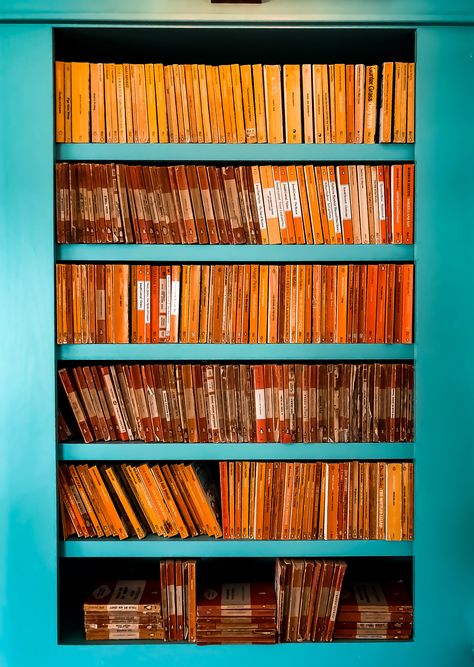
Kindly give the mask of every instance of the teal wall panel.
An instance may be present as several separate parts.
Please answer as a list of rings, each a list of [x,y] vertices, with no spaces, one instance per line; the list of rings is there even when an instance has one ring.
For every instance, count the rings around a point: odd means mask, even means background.
[[[472,423],[474,360],[472,339],[474,304],[472,278],[474,254],[474,211],[472,157],[473,150],[474,64],[474,28],[419,28],[417,36],[417,133],[415,153],[416,165],[416,299],[415,508],[415,582],[416,642],[434,652],[431,664],[441,667],[463,667],[472,664],[472,643],[474,639],[474,455]]]

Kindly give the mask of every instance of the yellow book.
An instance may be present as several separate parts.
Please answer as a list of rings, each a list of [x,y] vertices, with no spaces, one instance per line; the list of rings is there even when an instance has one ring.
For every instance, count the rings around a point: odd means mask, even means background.
[[[115,69],[117,97],[117,110],[118,132],[118,139],[119,143],[127,143],[127,138],[126,118],[125,105],[124,81],[123,70],[123,64],[116,64]]]
[[[157,105],[156,100],[154,74],[154,69],[153,64],[145,64],[145,81],[146,93],[147,115],[148,120],[149,142],[152,143],[158,143]]]
[[[110,88],[110,112],[111,122],[112,138],[111,143],[118,143],[118,123],[117,102],[117,98],[116,75],[115,64],[109,64]]]
[[[89,135],[90,121],[90,106],[89,83],[89,63],[71,62],[71,99],[72,121],[72,142],[77,143],[88,143],[90,139]]]
[[[321,65],[321,79],[322,93],[323,113],[324,135],[324,143],[332,143],[332,132],[331,130],[332,126],[331,115],[330,94],[328,70],[328,65]]]
[[[314,120],[314,127],[315,143],[325,143],[326,132],[330,135],[329,122],[329,98],[325,99],[323,95],[323,69],[328,67],[325,65],[314,64],[312,71],[312,84],[313,98]],[[327,117],[325,120],[325,103],[327,103]],[[328,129],[326,130],[326,121],[328,124]]]
[[[304,138],[304,143],[314,143],[314,130],[313,107],[312,75],[312,66],[309,64],[304,64],[301,66],[302,86],[302,100],[303,116]]]
[[[284,91],[285,111],[285,139],[286,143],[302,143],[301,101],[301,76],[300,65],[289,65],[285,64],[283,68]]]
[[[181,64],[178,66],[179,82],[181,94],[181,98],[182,110],[183,114],[184,142],[189,143],[192,141],[191,136],[190,111],[189,107],[187,90],[186,85],[186,81],[185,66]],[[176,87],[176,81],[175,84]]]
[[[380,143],[387,143],[391,142],[392,130],[393,106],[393,62],[384,62],[382,70],[382,79],[381,100],[379,126],[379,139]]]
[[[400,100],[401,102],[402,79],[402,67],[403,63],[399,62],[395,62],[394,89],[394,98],[393,121],[393,143],[401,143],[401,107]]]
[[[55,119],[56,141],[61,143],[65,141],[65,116],[64,105],[65,101],[64,72],[64,68],[65,64],[64,61],[55,61]]]
[[[364,120],[365,88],[365,64],[355,64],[355,130],[354,143],[359,144],[363,143],[364,127]]]
[[[201,106],[199,73],[197,64],[193,64],[191,67],[192,83],[196,122],[197,140],[198,143],[204,143],[204,131],[202,110]]]
[[[267,137],[269,143],[283,143],[283,115],[282,98],[281,75],[281,65],[264,65],[263,71],[264,75],[265,99],[266,122],[267,128]]]
[[[257,143],[267,143],[267,130],[265,108],[265,98],[263,76],[263,69],[261,64],[252,65],[254,98],[256,121]]]
[[[415,131],[415,63],[408,63],[407,99],[407,143],[414,143]]]
[[[130,64],[123,64],[124,92],[125,113],[126,123],[126,143],[133,143],[134,137],[133,115],[132,106],[131,83]]]
[[[214,87],[214,68],[210,65],[205,65],[206,76],[207,92],[209,112],[210,124],[212,143],[219,143],[219,130],[216,107],[216,101]]]
[[[408,73],[408,63],[404,62],[402,65],[401,89],[400,106],[400,139],[401,143],[406,143],[407,131],[407,95]]]
[[[240,65],[234,63],[231,67],[232,88],[233,92],[235,120],[236,127],[237,143],[245,143],[246,138],[243,108],[243,103],[241,82],[240,69]]]
[[[168,123],[166,101],[166,99],[164,68],[163,64],[154,64],[155,93],[156,93],[157,120],[158,132],[158,139],[160,143],[168,143]]]
[[[225,136],[226,143],[237,143],[236,125],[233,100],[232,83],[232,78],[230,65],[219,65],[219,73],[224,122]]]
[[[173,65],[168,65],[164,67],[165,92],[166,98],[166,103],[169,137],[169,141],[172,143],[179,143],[179,133],[177,115],[177,109],[174,85],[174,80]]]
[[[64,102],[65,124],[65,134],[64,141],[69,144],[72,140],[72,113],[71,102],[72,104],[71,95],[72,92],[71,87],[71,62],[64,62]]]
[[[174,92],[177,121],[179,143],[185,143],[185,134],[183,110],[182,90],[181,85],[179,69],[179,65],[173,63],[172,67]]]
[[[364,143],[375,143],[375,135],[377,119],[377,98],[378,76],[378,65],[366,66],[366,80],[365,103],[364,130]]]
[[[334,67],[335,91],[335,119],[336,143],[346,143],[346,102],[345,79],[345,64],[335,64]]]
[[[256,121],[252,77],[252,67],[249,65],[242,65],[240,68],[244,118],[246,143],[256,143],[257,139]]]
[[[330,115],[330,123],[331,139],[331,143],[336,143],[336,97],[335,74],[335,65],[328,65],[328,73],[329,93]]]
[[[219,68],[218,66],[212,66],[212,74],[215,109],[218,134],[218,141],[221,143],[226,143],[226,138],[223,103],[220,83]]]
[[[204,143],[212,143],[212,136],[210,116],[209,103],[207,85],[206,66],[201,64],[197,66],[198,68],[198,72],[200,96],[200,101],[202,117],[203,131],[204,134],[203,139]]]

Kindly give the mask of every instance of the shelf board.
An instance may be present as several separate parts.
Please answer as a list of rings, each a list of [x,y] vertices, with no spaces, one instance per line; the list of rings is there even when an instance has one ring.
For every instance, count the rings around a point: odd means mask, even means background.
[[[413,443],[313,443],[309,444],[251,443],[218,444],[210,443],[154,443],[131,442],[127,443],[101,443],[95,444],[73,443],[59,443],[58,448],[58,459],[64,461],[101,460],[112,461],[132,461],[151,460],[155,461],[198,460],[371,460],[409,460],[413,458]]]
[[[300,161],[359,161],[372,160],[387,161],[414,160],[414,144],[170,144],[109,144],[105,143],[67,144],[56,144],[56,159],[61,160],[93,161],[97,160],[118,161],[163,161],[170,162],[191,161],[195,162],[212,161],[288,161],[293,163]]]
[[[74,344],[57,346],[57,359],[62,360],[105,360],[109,361],[122,360],[180,361],[185,360],[207,361],[214,360],[227,360],[243,362],[263,361],[330,360],[412,360],[414,355],[414,345],[379,344],[292,344]]]
[[[413,556],[413,542],[404,541],[348,540],[319,541],[301,540],[284,541],[280,540],[263,541],[249,540],[226,540],[204,537],[188,539],[169,539],[149,536],[143,540],[129,539],[121,541],[112,539],[71,539],[59,544],[59,554],[64,557],[314,557],[325,556],[329,557],[370,556]]]
[[[121,244],[69,244],[56,246],[56,260],[88,262],[92,261],[163,262],[288,262],[312,262],[375,261],[379,262],[394,261],[414,261],[414,245],[291,245],[185,245],[181,244],[165,245]]]

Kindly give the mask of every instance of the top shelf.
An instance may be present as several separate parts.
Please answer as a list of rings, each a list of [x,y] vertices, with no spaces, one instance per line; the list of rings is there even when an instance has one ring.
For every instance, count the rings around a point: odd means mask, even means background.
[[[56,144],[56,158],[60,160],[81,161],[141,161],[188,162],[224,161],[228,163],[236,161],[281,161],[285,162],[316,161],[332,162],[337,161],[351,162],[358,161],[413,161],[415,153],[414,144],[175,144],[110,144],[89,143],[85,144]]]

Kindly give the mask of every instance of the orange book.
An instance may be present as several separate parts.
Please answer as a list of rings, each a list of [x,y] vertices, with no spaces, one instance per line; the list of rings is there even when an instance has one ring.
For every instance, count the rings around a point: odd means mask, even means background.
[[[117,99],[117,115],[118,137],[119,143],[127,143],[126,113],[125,106],[124,73],[122,64],[117,64],[115,68]]]
[[[337,312],[337,265],[330,265],[326,267],[326,323],[326,342],[331,343],[336,342]]]
[[[331,193],[331,189],[328,170],[327,166],[322,165],[322,166],[316,168],[317,178],[318,183],[319,169],[321,175],[322,191],[324,195],[324,201],[325,217],[327,221],[327,226],[329,242],[331,244],[336,244],[336,234],[333,207],[333,201]]]
[[[341,213],[338,200],[337,191],[336,174],[334,165],[329,165],[327,169],[329,192],[332,205],[332,213],[334,222],[335,240],[335,244],[343,244],[343,239],[341,217]]]
[[[72,140],[72,94],[71,67],[72,63],[68,62],[64,62],[64,116],[65,114],[64,123],[65,126],[64,131],[64,142],[69,144]]]
[[[402,539],[402,520],[401,516],[402,502],[402,463],[387,463],[386,492],[386,514],[387,518],[386,525],[386,539],[398,541]]]
[[[370,65],[366,69],[365,109],[364,120],[364,143],[375,143],[375,135],[377,119],[377,98],[378,76],[378,65]]]
[[[336,343],[348,343],[347,326],[348,314],[347,310],[348,288],[348,265],[337,265],[337,312],[336,335]]]
[[[93,484],[102,502],[107,516],[112,526],[115,535],[116,535],[122,540],[128,537],[127,531],[113,503],[109,493],[101,476],[97,466],[89,466],[89,473]]]
[[[304,343],[312,343],[312,298],[313,294],[312,279],[312,268],[310,265],[306,267],[306,281],[305,288],[306,292],[305,297],[305,314]]]
[[[402,270],[402,312],[401,335],[401,343],[413,343],[413,307],[414,285],[414,264],[404,264]]]
[[[199,87],[200,105],[202,117],[203,135],[203,143],[212,143],[212,135],[209,105],[209,99],[207,85],[206,66],[201,64],[197,65]]]
[[[130,64],[124,63],[123,68],[124,101],[125,110],[126,132],[126,143],[133,143],[134,139],[133,113],[132,106],[131,77]],[[105,118],[104,120],[104,126],[105,124]]]
[[[64,75],[65,63],[62,61],[56,61],[55,64],[55,136],[56,142],[65,142],[65,88]],[[93,69],[98,66],[91,64],[91,88],[92,90],[93,76]],[[94,133],[91,141],[96,141],[99,139],[94,139]]]
[[[355,66],[352,64],[345,64],[345,89],[346,111],[346,139],[347,143],[355,143],[355,82],[354,78],[355,74]]]
[[[265,106],[267,134],[268,143],[283,143],[283,112],[281,82],[281,65],[263,65],[265,97]]]
[[[327,468],[326,495],[326,510],[324,518],[324,539],[333,540],[338,538],[337,525],[337,521],[339,502],[339,463],[328,463]]]
[[[348,167],[346,166],[337,166],[336,169],[337,185],[341,218],[341,225],[344,244],[353,244],[354,242],[352,225],[351,202],[351,195],[350,191]]]
[[[190,281],[191,265],[182,265],[181,291],[180,308],[180,314],[179,321],[180,325],[179,342],[182,343],[189,343],[189,313],[190,291]]]
[[[267,143],[267,127],[266,114],[265,95],[263,73],[263,69],[261,64],[252,64],[253,84],[255,110],[257,143]]]
[[[252,65],[241,65],[240,69],[243,110],[245,130],[245,138],[247,143],[255,143],[257,140],[257,135],[256,118],[254,98],[252,79]]]
[[[393,143],[401,143],[401,116],[402,110],[401,106],[402,90],[403,68],[403,62],[395,62],[394,88],[393,99]]]
[[[224,140],[219,137],[219,127],[217,117],[216,101],[214,87],[214,70],[212,65],[205,65],[206,81],[206,85],[209,113],[210,128],[211,132],[212,143],[218,143]]]
[[[269,272],[268,281],[268,314],[267,337],[266,341],[264,341],[272,344],[280,342],[278,332],[278,299],[279,277],[279,273],[280,267],[276,265],[272,265],[268,267]]]
[[[285,110],[285,143],[302,143],[301,103],[301,76],[300,65],[292,65],[284,64],[283,69],[284,92]]]
[[[154,68],[153,64],[144,64],[145,74],[145,83],[146,95],[147,113],[149,137],[149,143],[158,143],[158,132],[157,109],[155,86]]]
[[[396,276],[396,264],[388,264],[387,267],[387,280],[386,278],[387,285],[385,317],[385,342],[389,344],[393,343],[395,334],[394,335],[395,314],[395,298]]]
[[[180,511],[169,486],[168,485],[164,474],[160,465],[155,465],[151,467],[151,472],[159,488],[167,509],[179,533],[180,537],[185,538],[189,536],[189,531],[181,515]]]
[[[403,243],[403,165],[391,165],[391,211],[392,233],[392,243]]]
[[[219,66],[213,66],[212,69],[213,88],[215,107],[215,112],[216,116],[219,140],[220,143],[226,143],[226,134],[224,114],[224,102],[221,89],[219,70]]]
[[[200,299],[201,265],[194,264],[190,266],[189,281],[189,320],[188,329],[189,333],[187,342],[194,343],[198,342],[199,336],[199,323],[201,308]]]
[[[408,244],[413,244],[414,240],[414,226],[413,222],[414,216],[414,180],[415,182],[414,164],[403,164],[403,184],[402,188],[403,196],[402,221],[403,232],[402,235],[402,242]]]
[[[297,165],[296,170],[300,203],[301,211],[301,217],[304,231],[303,234],[303,239],[302,243],[310,244],[314,243],[311,224],[311,217],[308,198],[306,189],[305,174],[305,168],[301,165]]]
[[[136,467],[130,465],[128,470],[132,469],[136,476],[135,483],[138,489],[143,502],[147,505],[148,511],[156,531],[160,534],[170,537],[177,534],[177,530],[173,525],[171,516],[164,502],[163,498],[149,467],[148,464],[142,464]]]
[[[257,343],[267,343],[267,332],[268,300],[268,293],[269,285],[268,287],[269,275],[269,266],[263,264],[259,266],[258,311],[258,326]]]
[[[111,486],[120,502],[127,517],[138,539],[142,539],[146,536],[146,532],[135,512],[130,502],[119,478],[112,467],[108,466],[102,466],[101,470],[104,476],[108,478]]]
[[[168,119],[166,103],[166,91],[164,67],[160,62],[153,65],[154,81],[156,101],[156,118],[158,134],[158,141],[161,143],[168,143]]]
[[[265,206],[259,167],[255,165],[251,167],[251,177],[253,189],[255,196],[255,201],[257,212],[259,229],[261,238],[261,243],[265,245],[269,243],[267,221],[265,211]]]
[[[296,241],[295,231],[293,218],[288,173],[287,167],[284,164],[278,167],[279,170],[282,205],[282,212],[285,217],[286,237],[286,243],[290,244],[294,244]]]
[[[408,63],[407,80],[407,143],[414,143],[415,131],[415,63]]]
[[[407,131],[407,95],[408,73],[408,63],[404,62],[402,65],[401,81],[400,102],[400,143],[406,143]]]
[[[255,411],[255,416],[256,442],[267,442],[265,398],[265,390],[264,367],[263,365],[253,365],[252,368],[254,391]]]
[[[232,91],[233,95],[237,143],[245,143],[246,139],[246,135],[244,114],[242,90],[240,70],[240,64],[232,64],[231,67]]]
[[[151,343],[151,322],[150,317],[151,307],[150,298],[151,290],[151,286],[150,265],[146,265],[145,268],[145,336],[144,343]]]
[[[181,267],[179,266],[173,265],[171,271],[170,309],[169,338],[169,342],[178,343],[179,317],[180,291],[181,275]]]
[[[299,244],[304,244],[305,240],[302,213],[301,201],[298,182],[297,169],[295,165],[288,165],[287,169],[288,185],[291,208],[294,230],[294,243]]]
[[[391,142],[392,138],[393,101],[393,76],[394,62],[384,62],[382,69],[381,107],[380,112],[379,137],[380,143],[387,143]]]
[[[348,172],[351,217],[352,221],[353,241],[354,244],[360,244],[362,241],[360,221],[359,196],[359,191],[357,179],[357,169],[356,165],[351,165],[347,166]]]
[[[314,167],[313,165],[304,165],[304,172],[310,213],[312,236],[314,244],[323,244],[324,242],[322,222],[319,205],[316,181]]]
[[[301,67],[302,89],[302,103],[303,125],[304,143],[314,143],[314,132],[313,109],[312,71],[312,68],[310,64],[303,64]]]
[[[199,311],[198,315],[199,319],[199,331],[198,342],[203,343],[208,343],[209,329],[210,281],[210,275],[211,267],[208,265],[203,265],[200,267],[201,271],[201,279],[200,296]]]
[[[178,137],[179,143],[186,143],[183,106],[183,92],[181,84],[179,65],[174,63],[171,67],[173,82],[173,88],[175,99],[175,107],[177,123]]]
[[[184,64],[184,71],[186,95],[189,122],[190,142],[194,143],[198,143],[198,132],[197,125],[198,123],[196,113],[196,105],[192,64]]]
[[[326,204],[325,189],[322,176],[322,170],[321,166],[315,166],[315,172],[316,184],[321,220],[321,227],[322,225],[324,243],[328,244],[332,243],[329,227],[329,224]],[[325,173],[327,178],[327,171],[325,167]]]
[[[191,126],[189,98],[189,94],[192,94],[192,88],[189,92],[186,82],[186,72],[184,64],[179,64],[175,73],[175,84],[176,94],[178,94],[178,86],[180,91],[182,110],[182,115],[183,127],[182,125],[183,142],[188,143],[192,142],[191,131]]]
[[[166,103],[166,111],[168,126],[168,131],[169,141],[172,143],[179,143],[178,111],[177,104],[174,81],[173,65],[166,65],[164,68],[164,79]]]
[[[246,539],[250,537],[249,530],[249,505],[250,475],[250,462],[246,461],[242,461],[241,488],[241,538]]]
[[[229,539],[235,539],[236,508],[235,505],[235,462],[232,461],[227,463],[228,469],[228,501],[229,509],[228,507],[229,523]]]
[[[88,143],[90,139],[90,102],[89,79],[89,63],[71,62],[71,104],[72,132],[71,139],[73,143]]]
[[[129,343],[129,291],[130,287],[129,280],[129,265],[119,264],[115,264],[113,268],[113,343]]]
[[[145,69],[144,64],[130,64],[131,77],[132,102],[135,111],[134,122],[134,141],[137,143],[147,143],[149,140],[147,109],[146,84],[145,79]]]
[[[335,121],[336,143],[346,143],[347,134],[346,119],[346,79],[345,64],[334,64],[334,71],[335,93]]]
[[[281,170],[278,165],[274,165],[271,167],[273,178],[274,188],[276,205],[277,215],[279,223],[279,227],[281,238],[281,242],[284,244],[288,244],[288,233],[286,225],[287,218],[284,211],[283,194],[281,175]]]
[[[375,343],[377,315],[377,290],[378,266],[370,263],[367,267],[366,309],[365,336],[365,343]]]
[[[256,463],[256,503],[255,512],[256,516],[255,527],[255,538],[259,540],[263,539],[264,503],[265,505],[265,493],[266,471],[267,465],[272,465],[261,461]]]
[[[375,343],[383,343],[387,342],[386,335],[386,304],[387,294],[388,264],[378,264],[377,290],[376,321]]]
[[[296,338],[295,342],[300,343],[304,343],[305,329],[305,308],[306,286],[306,267],[303,263],[296,265],[296,293],[295,297],[296,305]]]
[[[177,165],[175,168],[176,179],[178,188],[178,193],[181,206],[182,217],[186,236],[186,242],[189,244],[193,244],[198,242],[197,232],[189,187],[186,172],[186,165]]]
[[[330,116],[330,121],[331,143],[336,143],[336,92],[335,69],[335,65],[331,64],[328,67],[328,76],[329,94]]]
[[[327,74],[327,65],[314,64],[312,68],[312,81],[313,101],[314,123],[314,129],[315,143],[330,143],[331,138],[330,133],[330,116],[329,93]]]
[[[312,265],[312,292],[311,309],[312,331],[312,343],[320,343],[322,339],[321,334],[321,278],[322,268],[320,264]]]
[[[359,144],[363,142],[364,132],[365,99],[365,77],[366,69],[364,64],[355,64],[355,128],[354,143]]]
[[[272,167],[268,165],[262,165],[260,168],[260,176],[266,221],[268,233],[268,240],[269,244],[277,244],[281,243],[280,229],[276,205],[276,200],[273,177]]]
[[[374,192],[372,180],[372,169],[371,165],[365,165],[365,178],[367,202],[367,217],[369,237],[369,241],[372,245],[376,242],[375,233],[375,221]]]
[[[219,65],[219,71],[220,83],[222,102],[225,133],[225,139],[226,143],[237,143],[236,123],[235,116],[233,99],[231,65]]]

